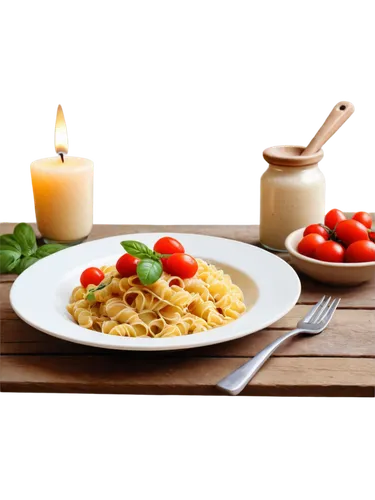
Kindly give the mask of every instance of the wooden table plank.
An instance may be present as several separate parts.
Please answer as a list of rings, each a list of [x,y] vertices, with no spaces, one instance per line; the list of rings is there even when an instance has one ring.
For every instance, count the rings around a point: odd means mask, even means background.
[[[138,360],[129,360],[120,355],[110,356],[86,356],[83,364],[80,356],[4,356],[0,370],[1,390],[7,391],[109,393],[134,394],[218,394],[214,384],[244,362],[242,358],[199,358],[191,357],[179,358],[169,357],[166,364],[164,355],[156,359],[143,359],[141,371]],[[375,383],[375,359],[317,358],[272,358],[265,369],[260,371],[246,389],[244,394],[268,394],[277,388],[279,394],[294,395],[301,393],[319,395],[340,395],[373,396]]]

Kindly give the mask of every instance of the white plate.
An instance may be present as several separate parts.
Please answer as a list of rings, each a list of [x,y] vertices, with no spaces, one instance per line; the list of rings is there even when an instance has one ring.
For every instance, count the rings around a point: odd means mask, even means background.
[[[119,242],[126,240],[139,240],[151,247],[157,240],[166,234],[148,233],[117,236],[86,243],[67,249],[40,260],[21,274],[13,284],[10,295],[10,302],[16,314],[28,324],[50,335],[76,343],[111,349],[134,350],[168,350],[192,348],[224,342],[245,336],[268,326],[284,316],[296,303],[300,294],[301,286],[297,273],[285,262],[276,256],[257,247],[233,240],[193,234],[168,234],[180,241],[188,253],[214,264],[231,275],[233,282],[243,290],[248,310],[238,319],[227,325],[204,332],[185,336],[168,338],[133,338],[113,336],[85,329],[76,324],[65,309],[73,288],[78,285],[81,272],[87,267],[114,264],[123,252]]]

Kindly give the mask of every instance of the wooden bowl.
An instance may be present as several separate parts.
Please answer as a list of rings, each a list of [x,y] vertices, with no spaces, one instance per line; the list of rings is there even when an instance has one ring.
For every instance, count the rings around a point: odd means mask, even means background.
[[[285,245],[290,255],[292,264],[300,271],[318,281],[332,285],[346,285],[348,286],[357,285],[370,280],[375,276],[375,262],[361,263],[335,263],[320,261],[300,254],[297,250],[298,244],[302,238],[305,228],[301,228],[291,233],[286,240]]]

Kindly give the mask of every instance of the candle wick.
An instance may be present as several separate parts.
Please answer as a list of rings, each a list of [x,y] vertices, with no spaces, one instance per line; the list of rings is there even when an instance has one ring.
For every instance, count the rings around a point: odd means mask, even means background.
[[[61,158],[62,163],[64,163],[64,157],[63,153],[59,153],[59,154]]]

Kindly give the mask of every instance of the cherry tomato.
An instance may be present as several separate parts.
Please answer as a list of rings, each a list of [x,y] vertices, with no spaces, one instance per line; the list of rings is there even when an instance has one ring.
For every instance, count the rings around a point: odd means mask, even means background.
[[[170,274],[178,276],[183,279],[191,278],[195,275],[198,269],[198,265],[196,260],[192,257],[184,253],[175,253],[169,257],[167,266]]]
[[[160,260],[162,264],[163,270],[167,273],[169,273],[168,266],[168,258],[161,258]]]
[[[372,219],[370,215],[366,212],[362,211],[358,212],[353,216],[354,221],[355,220],[356,220],[361,223],[366,227],[369,229],[371,229],[372,225]]]
[[[345,250],[343,246],[336,242],[332,241],[325,241],[324,243],[316,248],[315,258],[322,261],[333,262],[343,262],[344,258]]]
[[[336,230],[336,234],[337,238],[343,242],[347,246],[356,241],[363,240],[368,240],[369,238],[367,229],[364,225],[357,221],[352,219],[348,219],[341,222],[337,225]]]
[[[171,237],[161,237],[155,244],[153,248],[156,252],[163,254],[185,253],[185,250],[181,243],[177,240]]]
[[[324,237],[319,234],[312,233],[303,237],[303,238],[299,243],[297,248],[298,252],[305,256],[310,257],[314,257],[317,247],[322,244],[326,241]]]
[[[367,241],[361,240],[362,241],[357,241],[351,244],[346,250],[345,254],[345,258],[346,262],[352,262],[350,263],[359,262],[371,262],[375,261],[375,243],[371,241]]]
[[[83,287],[86,288],[90,285],[94,285],[96,286],[100,284],[101,282],[105,277],[104,273],[98,268],[94,267],[90,267],[83,271],[80,278],[80,281]]]
[[[372,240],[374,243],[375,241],[375,232],[373,231],[369,233],[369,237],[371,241]]]
[[[328,227],[333,230],[338,223],[346,219],[346,218],[343,212],[337,209],[332,209],[327,213],[325,217],[324,224]]]
[[[137,265],[140,260],[140,259],[137,258],[130,255],[130,254],[127,253],[125,254],[119,258],[116,264],[116,268],[119,274],[123,277],[129,277],[135,275],[136,275],[136,271]]]
[[[328,240],[329,236],[328,232],[322,225],[318,224],[312,224],[308,226],[307,226],[303,234],[303,236],[307,236],[309,234],[318,234],[322,236],[326,240]]]

